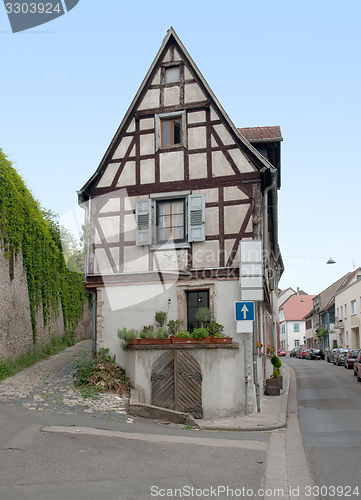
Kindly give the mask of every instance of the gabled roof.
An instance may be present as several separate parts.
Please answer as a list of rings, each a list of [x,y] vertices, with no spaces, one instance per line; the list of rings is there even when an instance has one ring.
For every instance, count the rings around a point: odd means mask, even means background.
[[[348,286],[350,285],[360,271],[361,269],[360,268],[348,273],[338,280],[320,294],[322,296],[323,293],[327,291],[332,287],[334,288],[331,296],[327,301],[323,307],[321,303],[321,310],[326,310],[330,308],[335,302],[335,295],[339,293]]]
[[[265,142],[278,142],[283,141],[283,136],[282,138],[280,127],[278,126],[269,126],[265,127],[258,127],[242,128],[238,128],[238,129],[242,136],[246,138],[248,142],[252,143]]]
[[[286,321],[301,321],[313,308],[313,301],[314,295],[292,295],[282,306],[279,310],[282,310]]]
[[[134,112],[138,107],[145,92],[155,74],[163,59],[169,46],[173,44],[183,57],[189,67],[196,76],[199,84],[203,87],[204,93],[234,134],[235,137],[249,153],[255,162],[259,170],[265,169],[269,170],[273,169],[272,164],[253,147],[238,130],[230,119],[194,62],[179,38],[172,26],[168,31],[158,52],[143,81],[120,125],[99,165],[98,169],[78,193],[80,201],[83,194],[87,195],[87,190],[91,187],[93,183],[104,171],[108,157],[124,131],[128,126],[132,118]]]

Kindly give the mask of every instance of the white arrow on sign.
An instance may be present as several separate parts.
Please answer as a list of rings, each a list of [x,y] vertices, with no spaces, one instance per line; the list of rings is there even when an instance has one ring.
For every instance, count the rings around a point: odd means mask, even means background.
[[[241,312],[243,312],[244,320],[246,319],[247,315],[248,314],[246,314],[249,310],[245,304],[244,303],[243,309],[242,307]]]

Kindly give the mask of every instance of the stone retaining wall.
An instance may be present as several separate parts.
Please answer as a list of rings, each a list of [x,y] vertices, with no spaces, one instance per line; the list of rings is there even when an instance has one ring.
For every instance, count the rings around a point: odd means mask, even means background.
[[[33,338],[30,314],[30,309],[26,275],[23,269],[23,263],[21,253],[16,257],[13,270],[13,279],[10,279],[10,261],[4,257],[4,250],[0,248],[0,359],[8,357],[14,357],[28,350],[33,344]],[[48,343],[53,335],[63,336],[64,332],[64,328],[61,307],[60,312],[58,316],[53,318],[44,329],[43,324],[42,312],[40,309],[37,315],[37,342],[39,345]],[[84,315],[75,332],[76,340],[83,340],[92,337],[91,310],[86,303],[84,310]]]

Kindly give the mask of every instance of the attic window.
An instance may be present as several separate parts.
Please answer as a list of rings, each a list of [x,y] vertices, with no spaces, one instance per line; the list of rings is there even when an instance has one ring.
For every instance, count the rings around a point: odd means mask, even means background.
[[[179,82],[180,80],[180,67],[178,66],[174,66],[172,67],[166,68],[165,73],[165,82],[166,84],[169,83]]]
[[[176,117],[168,119],[161,119],[161,147],[176,146],[181,145],[182,141],[182,117]]]
[[[156,151],[162,148],[187,147],[186,120],[186,114],[184,110],[180,112],[163,113],[161,114],[155,115],[155,123],[156,133],[155,137],[156,141]]]

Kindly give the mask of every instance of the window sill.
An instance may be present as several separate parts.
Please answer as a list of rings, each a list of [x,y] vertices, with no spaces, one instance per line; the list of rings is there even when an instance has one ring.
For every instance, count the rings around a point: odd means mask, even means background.
[[[186,249],[191,247],[190,243],[186,242],[177,242],[179,243],[174,243],[156,244],[151,246],[150,251],[173,250],[174,249]]]

